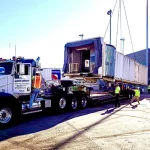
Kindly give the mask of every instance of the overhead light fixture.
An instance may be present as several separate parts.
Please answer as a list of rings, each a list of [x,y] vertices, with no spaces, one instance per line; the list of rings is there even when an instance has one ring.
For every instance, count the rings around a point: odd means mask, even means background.
[[[75,49],[78,50],[88,50],[88,48],[78,48],[80,49]]]

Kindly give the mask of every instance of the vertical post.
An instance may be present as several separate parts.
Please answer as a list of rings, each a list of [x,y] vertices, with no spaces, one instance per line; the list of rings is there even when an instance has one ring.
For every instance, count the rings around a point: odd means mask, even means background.
[[[119,39],[121,40],[121,51],[123,55],[124,53],[124,43],[125,39],[123,38]]]
[[[15,46],[15,58],[16,56],[16,44]]]
[[[149,52],[148,47],[148,0],[146,2],[146,65],[148,68],[148,57],[149,53],[148,50]],[[147,83],[148,85],[149,77],[148,79]],[[148,74],[147,72],[147,76],[148,78]]]
[[[122,17],[121,4],[121,0],[119,0],[119,6],[120,20],[120,39],[121,37],[120,41],[121,39],[120,44],[120,53],[121,51],[124,55],[123,48],[124,40],[122,36],[122,18],[120,17]]]
[[[110,45],[111,43],[111,9],[110,11]]]
[[[82,38],[80,39],[83,40],[83,36],[85,35],[82,34],[78,35]]]
[[[9,44],[9,60],[10,58],[10,42]]]
[[[112,14],[112,10],[110,9],[107,13],[110,17],[110,45],[111,43],[111,22]]]

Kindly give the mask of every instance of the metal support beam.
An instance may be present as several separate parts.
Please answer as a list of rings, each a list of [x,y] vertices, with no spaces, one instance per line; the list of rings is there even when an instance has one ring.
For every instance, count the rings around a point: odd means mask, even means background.
[[[146,0],[146,65],[148,68],[148,0]],[[148,81],[147,82],[150,80],[148,78]],[[147,83],[147,84],[148,84],[149,83]]]
[[[83,36],[85,35],[82,34],[78,35],[82,38],[80,39],[83,40]]]
[[[110,17],[110,45],[111,43],[111,22],[112,14],[112,10],[110,9],[107,13]]]

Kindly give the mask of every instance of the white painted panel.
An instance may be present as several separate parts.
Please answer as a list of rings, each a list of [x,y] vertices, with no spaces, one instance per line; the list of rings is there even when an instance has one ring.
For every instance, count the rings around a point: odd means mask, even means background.
[[[121,79],[123,75],[123,64],[124,66],[123,59],[124,58],[123,55],[120,53],[116,52],[116,56],[115,65],[115,77]]]
[[[138,82],[138,65],[135,61],[135,69],[134,67],[135,75],[135,80],[134,81]]]
[[[52,68],[43,68],[42,72],[41,72],[44,79],[47,80],[51,80],[51,72]]]
[[[147,68],[141,65],[139,67],[139,73],[138,71],[139,77],[139,78],[138,82],[142,83],[147,84]]]
[[[123,74],[122,78],[126,80],[130,80],[130,72],[129,74],[130,68],[130,60],[126,57],[124,57],[123,61],[124,59],[123,63],[124,61],[123,70]]]
[[[129,72],[127,72],[129,75],[129,79],[130,81],[134,81],[135,77],[135,71],[134,70],[135,66],[134,61],[130,59],[129,62]]]
[[[115,78],[131,81],[138,82],[138,83],[147,84],[147,69],[148,71],[147,67],[144,66],[138,63],[132,59],[118,52],[116,52],[115,67]]]
[[[1,75],[0,78],[0,92],[7,92],[7,76],[5,75]]]
[[[7,92],[13,94],[13,76],[9,75],[8,76],[8,81],[7,79],[8,88],[7,86],[8,89],[7,90],[9,91]]]

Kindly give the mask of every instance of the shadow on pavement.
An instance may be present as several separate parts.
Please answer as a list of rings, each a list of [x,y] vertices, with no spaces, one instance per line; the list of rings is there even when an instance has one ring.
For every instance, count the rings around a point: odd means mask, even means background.
[[[112,103],[105,104],[98,106],[91,107],[83,110],[79,110],[75,112],[67,112],[62,114],[58,114],[58,115],[53,114],[49,116],[44,116],[40,113],[35,114],[31,115],[32,114],[23,117],[22,120],[22,122],[20,124],[10,128],[2,130],[0,130],[0,141],[3,141],[10,138],[22,135],[30,134],[42,131],[48,129],[49,129],[61,123],[76,117],[82,116],[96,112],[107,110],[104,114],[108,114],[98,121],[92,124],[83,130],[78,132],[73,136],[57,144],[57,146],[52,149],[56,149],[61,148],[61,147],[75,138],[91,128],[96,125],[101,123],[108,118],[125,107],[129,104],[129,100],[123,100],[122,99],[121,104],[125,106],[122,106],[114,111]]]
[[[116,109],[114,108],[110,108],[112,109],[107,109],[104,113],[100,114],[103,115],[111,113]]]

